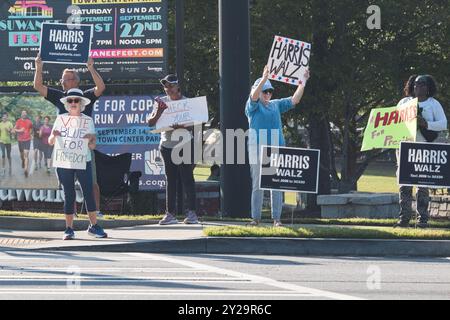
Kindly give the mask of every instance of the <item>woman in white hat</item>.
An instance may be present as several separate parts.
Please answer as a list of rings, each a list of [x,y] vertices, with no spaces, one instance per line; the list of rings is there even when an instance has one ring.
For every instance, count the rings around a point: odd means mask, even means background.
[[[64,105],[70,117],[70,126],[68,122],[67,114],[58,116],[53,126],[52,133],[49,138],[49,144],[54,145],[57,137],[79,137],[84,139],[88,139],[88,150],[86,154],[86,170],[81,170],[75,169],[57,168],[57,172],[58,178],[63,188],[65,196],[64,209],[66,217],[66,228],[63,239],[70,240],[75,238],[73,227],[74,203],[76,195],[75,190],[75,177],[77,178],[81,186],[89,217],[90,223],[88,230],[88,234],[97,238],[105,238],[108,236],[101,227],[97,225],[96,210],[96,205],[93,194],[92,171],[91,161],[92,159],[90,150],[95,149],[96,141],[94,122],[92,118],[82,113],[86,105],[90,104],[90,99],[83,96],[83,92],[79,89],[70,89],[61,101]]]

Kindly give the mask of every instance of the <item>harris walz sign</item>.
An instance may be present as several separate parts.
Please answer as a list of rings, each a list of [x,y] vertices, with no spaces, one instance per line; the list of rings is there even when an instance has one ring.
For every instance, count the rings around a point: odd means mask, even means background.
[[[400,146],[400,162],[398,180],[399,178],[399,185],[428,187],[433,188],[450,188],[450,167],[449,162],[450,148],[450,144],[428,143],[422,143],[402,142]]]
[[[267,146],[261,146],[261,153],[260,188],[264,190],[274,190],[309,193],[318,193],[318,178],[319,172],[320,150],[296,148]]]

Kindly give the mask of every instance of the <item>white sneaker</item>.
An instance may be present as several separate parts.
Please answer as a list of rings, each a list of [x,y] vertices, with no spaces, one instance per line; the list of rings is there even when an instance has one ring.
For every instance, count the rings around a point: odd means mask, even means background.
[[[178,220],[172,214],[168,213],[166,213],[164,217],[159,221],[159,225],[166,225],[177,224],[178,222]]]
[[[195,212],[193,211],[189,211],[186,218],[184,219],[183,223],[186,224],[197,224],[199,223],[198,218]]]

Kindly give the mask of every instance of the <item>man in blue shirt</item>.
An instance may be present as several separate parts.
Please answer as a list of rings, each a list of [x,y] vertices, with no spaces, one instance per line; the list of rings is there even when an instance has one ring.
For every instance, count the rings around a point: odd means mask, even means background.
[[[272,85],[269,80],[269,70],[266,64],[263,73],[263,77],[255,81],[245,108],[245,113],[249,122],[249,155],[252,180],[252,193],[251,208],[253,221],[249,225],[258,225],[261,219],[261,215],[263,199],[263,190],[259,189],[260,169],[259,149],[261,145],[285,146],[285,142],[282,130],[282,123],[281,114],[290,110],[300,102],[304,92],[305,84],[301,83],[297,88],[293,96],[281,99],[271,100],[274,90]],[[282,226],[281,222],[282,198],[282,191],[271,191],[271,200],[272,218],[274,221],[274,226]],[[305,78],[309,79],[309,71],[306,71]]]

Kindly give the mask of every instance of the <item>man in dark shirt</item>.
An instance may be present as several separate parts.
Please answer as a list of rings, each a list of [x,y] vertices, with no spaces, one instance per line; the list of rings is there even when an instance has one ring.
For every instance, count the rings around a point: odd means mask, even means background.
[[[80,78],[78,72],[73,69],[65,69],[60,80],[61,85],[63,90],[54,89],[48,87],[43,84],[43,63],[39,53],[35,60],[36,66],[34,81],[34,89],[38,91],[42,97],[54,104],[58,110],[58,114],[68,113],[60,99],[65,97],[67,91],[75,88],[79,88],[80,82]],[[84,97],[90,99],[91,103],[85,107],[83,113],[92,118],[93,105],[103,93],[106,87],[103,80],[94,67],[94,61],[90,57],[87,63],[87,67],[95,83],[95,87],[88,90],[84,91]],[[96,199],[97,209],[99,209],[100,201],[100,192],[96,177],[94,156],[92,157],[93,171],[92,169],[94,186],[93,186],[95,201]]]

